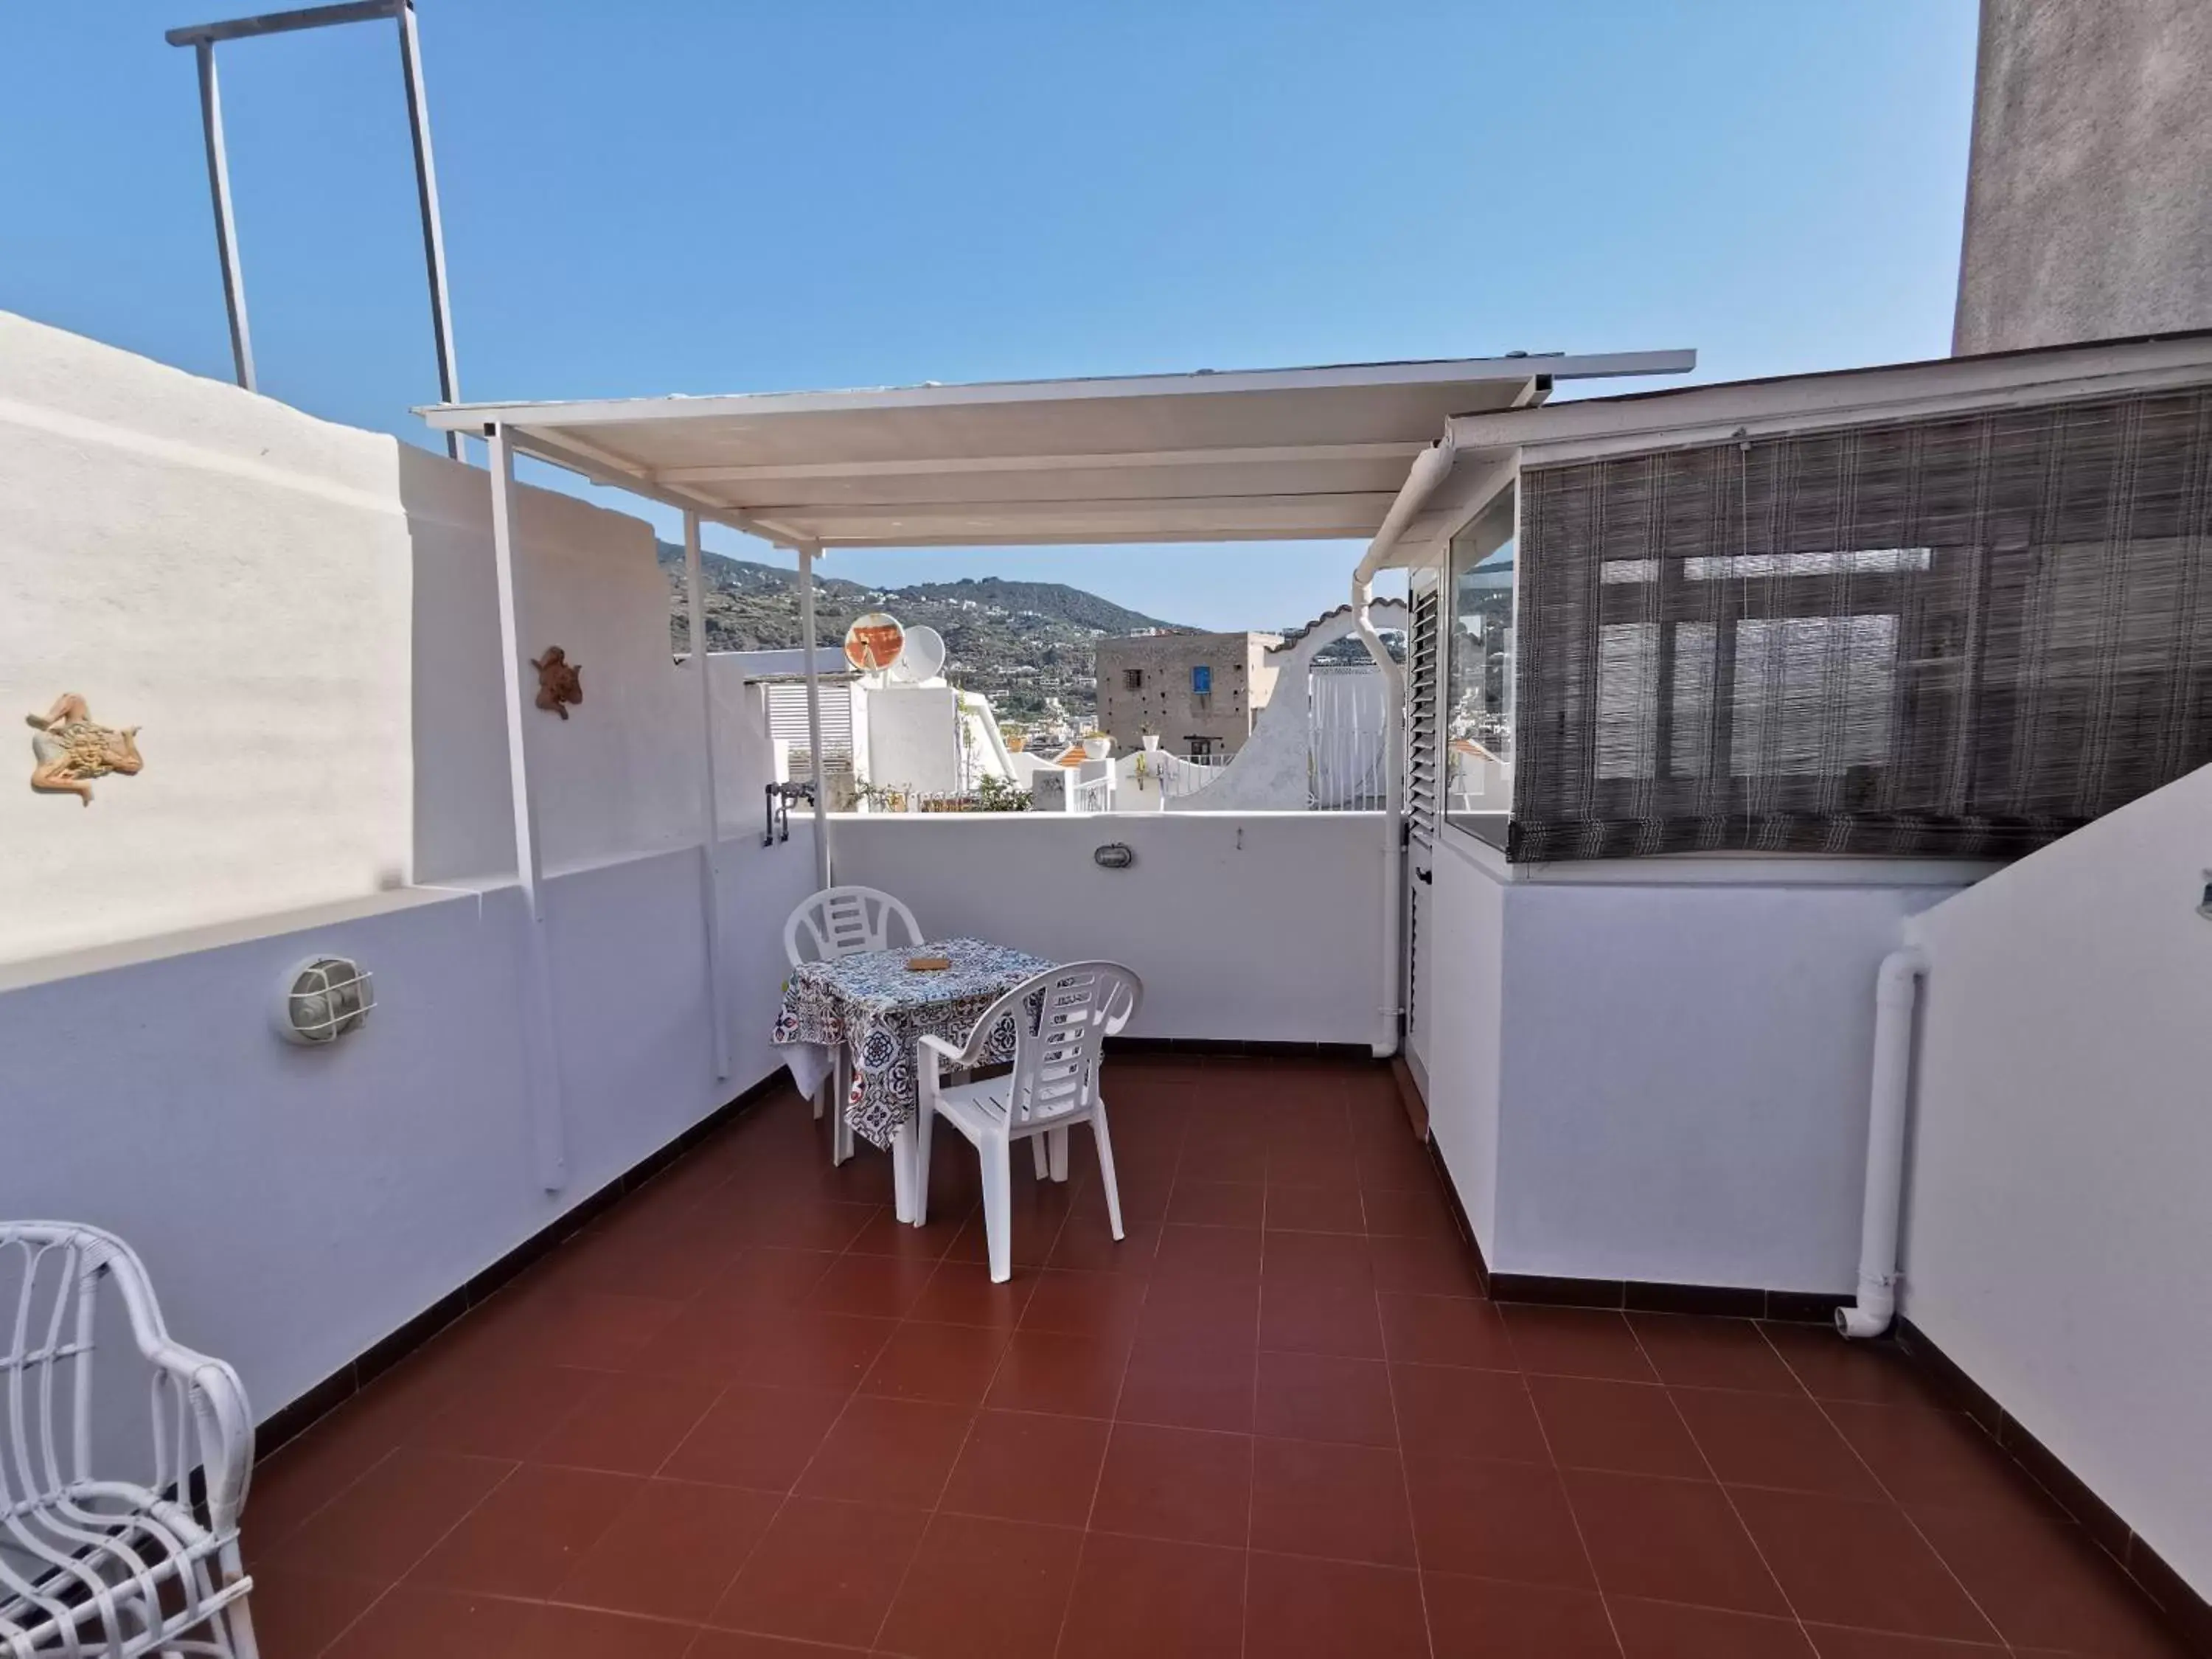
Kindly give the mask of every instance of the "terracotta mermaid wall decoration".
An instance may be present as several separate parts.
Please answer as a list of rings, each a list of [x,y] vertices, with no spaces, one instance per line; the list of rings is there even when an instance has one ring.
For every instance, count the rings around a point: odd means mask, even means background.
[[[580,683],[580,665],[568,663],[563,648],[556,646],[549,647],[542,658],[532,660],[532,665],[538,672],[539,685],[535,702],[539,709],[556,713],[562,720],[568,720],[568,705],[580,705],[584,698]]]

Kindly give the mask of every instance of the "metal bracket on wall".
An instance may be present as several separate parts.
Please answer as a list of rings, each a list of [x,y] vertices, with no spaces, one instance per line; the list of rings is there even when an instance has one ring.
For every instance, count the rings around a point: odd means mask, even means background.
[[[781,783],[772,782],[764,785],[765,826],[762,845],[769,847],[789,839],[788,810],[793,801],[812,802],[813,787],[811,780]]]
[[[457,402],[459,392],[440,211],[413,0],[349,0],[348,3],[329,4],[172,29],[164,35],[169,45],[194,48],[197,60],[204,143],[237,384],[251,392],[257,387],[229,183],[215,52],[219,42],[355,22],[390,19],[396,20],[412,142],[441,402]],[[448,454],[458,460],[463,454],[459,433],[447,433]]]

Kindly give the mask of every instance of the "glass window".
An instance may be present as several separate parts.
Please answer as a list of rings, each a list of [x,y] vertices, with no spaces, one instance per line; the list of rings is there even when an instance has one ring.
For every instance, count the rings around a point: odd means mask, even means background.
[[[1131,668],[1123,670],[1123,678],[1124,689],[1129,690],[1141,690],[1143,684],[1143,670],[1137,668]]]
[[[1443,742],[1445,745],[1446,821],[1502,847],[1511,795],[1514,744],[1516,494],[1510,488],[1452,538],[1449,553]]]
[[[1212,671],[1210,665],[1194,665],[1191,671],[1191,690],[1195,695],[1210,695]]]

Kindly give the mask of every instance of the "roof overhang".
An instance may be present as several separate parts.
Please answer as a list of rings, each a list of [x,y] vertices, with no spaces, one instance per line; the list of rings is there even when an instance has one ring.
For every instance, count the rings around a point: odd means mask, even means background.
[[[1561,380],[1679,374],[1695,367],[1692,351],[1556,355],[1150,376],[710,397],[434,406],[420,411],[434,428],[473,434],[501,427],[515,451],[787,545],[831,548],[1370,538],[1378,528],[1417,453],[1439,439],[1453,417],[1532,408]]]

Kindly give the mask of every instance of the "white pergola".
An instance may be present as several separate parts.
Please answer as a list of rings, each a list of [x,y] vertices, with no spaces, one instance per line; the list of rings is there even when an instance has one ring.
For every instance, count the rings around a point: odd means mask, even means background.
[[[1695,366],[1694,352],[1677,350],[1595,355],[1544,355],[1127,377],[721,396],[435,405],[419,411],[435,430],[484,437],[489,447],[517,866],[532,921],[529,969],[541,1167],[550,1186],[564,1179],[538,847],[522,736],[526,696],[515,599],[514,458],[520,453],[678,509],[684,516],[690,638],[705,724],[704,891],[719,1073],[729,1075],[722,983],[713,703],[708,690],[699,528],[714,521],[797,552],[806,655],[817,884],[830,884],[830,844],[821,755],[812,568],[830,549],[1373,538],[1390,519],[1419,457],[1440,441],[1453,416],[1505,412],[1543,403],[1559,380],[1683,374]],[[1430,526],[1409,522],[1410,498],[1392,526],[1392,540],[1419,541]]]

